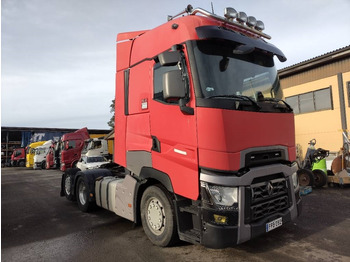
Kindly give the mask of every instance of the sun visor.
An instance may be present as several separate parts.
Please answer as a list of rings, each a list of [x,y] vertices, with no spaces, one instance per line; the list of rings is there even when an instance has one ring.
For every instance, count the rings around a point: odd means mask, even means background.
[[[199,39],[222,39],[236,42],[242,44],[254,47],[271,53],[277,56],[280,61],[284,62],[287,60],[283,52],[273,45],[264,41],[264,40],[257,38],[251,38],[227,29],[221,27],[215,26],[203,26],[201,27],[197,27],[196,30]]]

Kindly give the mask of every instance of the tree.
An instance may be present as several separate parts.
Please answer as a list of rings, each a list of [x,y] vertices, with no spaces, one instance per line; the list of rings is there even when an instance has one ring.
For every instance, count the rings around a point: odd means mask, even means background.
[[[110,113],[114,114],[113,115],[110,119],[107,124],[112,128],[110,129],[114,129],[115,123],[115,99],[114,100],[113,98],[112,103],[110,106]]]

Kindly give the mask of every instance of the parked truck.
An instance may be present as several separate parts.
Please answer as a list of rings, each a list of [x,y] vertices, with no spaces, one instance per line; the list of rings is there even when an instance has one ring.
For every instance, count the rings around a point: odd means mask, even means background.
[[[108,159],[110,159],[112,156],[112,152],[110,152],[110,148],[108,142],[108,141],[103,138],[92,138],[85,140],[85,144],[83,149],[81,153],[82,157],[83,155],[88,156],[102,156]]]
[[[38,142],[34,142],[27,146],[26,151],[26,167],[31,168],[34,166],[34,162],[35,148],[44,144],[47,141],[40,141]]]
[[[64,171],[68,168],[70,168],[75,167],[81,156],[81,152],[84,147],[84,142],[85,140],[90,138],[89,133],[86,127],[85,127],[74,132],[65,134],[61,137],[61,141],[60,164],[60,171]]]
[[[263,32],[263,22],[227,7],[222,17],[200,8],[194,9],[189,5],[184,11],[173,17],[168,17],[168,22],[152,30],[122,33],[117,35],[117,68],[116,73],[114,167],[83,171],[69,168],[62,176],[61,195],[76,201],[83,212],[89,211],[96,205],[107,209],[137,224],[141,223],[148,238],[156,245],[169,247],[179,239],[213,248],[222,248],[237,245],[281,226],[297,218],[301,211],[297,171],[294,129],[294,116],[291,108],[284,100],[273,58],[286,61],[284,54],[277,48],[265,40],[271,38]]]
[[[14,149],[12,154],[11,157],[11,166],[16,167],[25,167],[26,163],[26,153],[25,148],[18,148]]]
[[[46,156],[46,169],[59,169],[60,167],[60,159],[61,145],[61,141],[60,139],[57,141],[53,141],[52,145],[50,147],[47,155]]]
[[[48,140],[41,146],[36,147],[35,152],[34,158],[34,162],[33,169],[46,169],[46,157],[52,144],[52,140]]]

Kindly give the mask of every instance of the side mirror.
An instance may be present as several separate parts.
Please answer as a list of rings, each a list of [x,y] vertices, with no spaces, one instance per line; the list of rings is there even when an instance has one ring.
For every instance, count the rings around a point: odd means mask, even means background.
[[[170,52],[166,51],[158,55],[158,58],[161,66],[173,66],[177,64],[181,59],[180,53],[176,51]]]
[[[172,99],[178,99],[185,98],[186,94],[185,87],[185,83],[183,80],[183,78],[180,70],[172,70],[174,71],[169,71],[163,74],[163,95],[165,100]]]

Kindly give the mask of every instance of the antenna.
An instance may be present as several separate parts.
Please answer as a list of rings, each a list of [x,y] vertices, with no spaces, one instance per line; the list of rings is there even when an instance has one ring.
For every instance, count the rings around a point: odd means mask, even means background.
[[[212,15],[213,14],[214,14],[213,2],[211,2]]]

